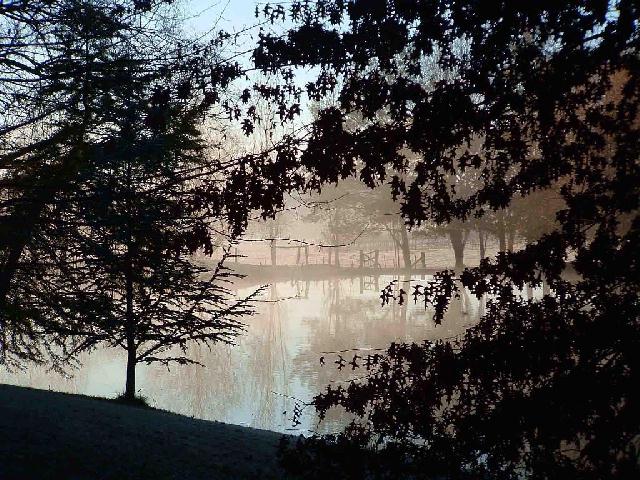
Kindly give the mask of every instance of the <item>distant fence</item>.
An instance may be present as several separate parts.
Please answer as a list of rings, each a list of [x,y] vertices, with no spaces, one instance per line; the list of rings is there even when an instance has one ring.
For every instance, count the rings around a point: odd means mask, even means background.
[[[397,252],[376,250],[341,251],[329,253],[329,248],[311,250],[308,246],[296,247],[276,247],[286,252],[278,252],[275,265],[285,266],[326,265],[333,265],[351,268],[403,268],[401,254],[399,259]],[[236,248],[234,262],[261,265],[273,265],[273,258],[270,254],[266,255],[247,254],[245,257],[240,249]],[[412,268],[427,268],[425,252],[412,253]]]
[[[364,240],[350,246],[278,245],[277,242],[254,243],[241,246],[233,251],[240,256],[233,261],[239,263],[261,265],[297,266],[312,265],[332,265],[350,268],[405,268],[402,252],[393,241],[377,240]],[[453,252],[448,238],[444,237],[414,239],[410,239],[411,267],[415,269],[453,266]],[[465,252],[465,263],[470,264],[477,263],[479,246],[477,236],[471,235],[466,243]],[[497,242],[489,240],[486,244],[486,253],[491,254],[497,252]]]

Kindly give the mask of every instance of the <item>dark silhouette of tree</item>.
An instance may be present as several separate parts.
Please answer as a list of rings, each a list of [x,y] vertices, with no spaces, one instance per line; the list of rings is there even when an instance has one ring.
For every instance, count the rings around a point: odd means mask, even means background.
[[[145,34],[140,20],[149,9],[165,2],[118,1],[107,3],[72,0],[48,1],[17,1],[0,4],[0,24],[4,32],[0,44],[0,101],[2,112],[0,123],[2,183],[0,253],[0,323],[3,362],[10,361],[13,353],[18,359],[42,360],[36,339],[43,331],[28,320],[20,300],[24,279],[39,276],[32,253],[26,251],[41,238],[40,225],[52,213],[49,209],[57,195],[72,188],[75,175],[86,167],[86,151],[90,136],[98,134],[97,127],[104,119],[99,113],[99,106],[116,79],[118,66],[122,59],[114,46],[121,36],[138,37]]]
[[[517,4],[512,2],[322,1],[264,8],[265,15],[296,23],[286,34],[264,33],[254,54],[256,64],[266,69],[316,66],[318,78],[306,84],[306,93],[315,100],[337,89],[340,107],[320,110],[300,155],[302,163],[314,174],[309,186],[358,174],[369,186],[388,181],[410,225],[464,221],[509,208],[513,199],[558,186],[562,205],[556,216],[556,226],[518,251],[503,251],[462,272],[459,280],[477,296],[490,295],[483,318],[458,339],[420,344],[395,344],[370,367],[366,378],[346,386],[330,387],[314,401],[321,415],[339,405],[360,418],[334,438],[304,440],[285,458],[296,472],[312,478],[366,478],[368,474],[385,478],[632,478],[639,475],[638,442],[640,431],[637,392],[640,340],[637,257],[639,224],[638,97],[640,86],[638,55],[638,7],[633,1],[584,1]],[[435,320],[440,322],[451,298],[459,294],[452,272],[444,272],[407,295],[436,308]],[[447,180],[466,171],[482,173],[473,191],[462,196]],[[522,299],[513,288],[539,284],[544,276],[552,290],[540,300]],[[453,75],[432,84],[424,82],[426,65],[434,64]],[[356,130],[345,129],[345,116],[358,111],[368,122]],[[420,157],[407,176],[409,152]],[[462,41],[469,46],[463,53],[456,47]]]
[[[223,265],[227,255],[222,256],[213,274],[193,264],[188,255],[200,248],[210,255],[213,251],[208,225],[211,211],[201,204],[216,199],[199,190],[198,184],[185,181],[180,172],[208,165],[203,144],[191,121],[185,98],[173,101],[169,97],[166,81],[160,89],[139,81],[131,69],[132,78],[124,78],[122,91],[111,90],[111,138],[103,142],[90,159],[90,166],[75,195],[60,200],[65,202],[62,224],[56,225],[49,238],[57,241],[56,255],[64,254],[65,261],[50,260],[59,267],[36,280],[39,314],[52,332],[72,341],[71,354],[103,345],[124,348],[127,352],[126,398],[131,399],[135,396],[135,367],[138,362],[193,363],[187,354],[188,345],[197,343],[228,342],[243,329],[238,317],[251,313],[248,299],[235,300],[225,285],[233,277]],[[163,109],[160,126],[150,122],[159,107]]]
[[[284,158],[278,141],[255,153],[224,158],[219,145],[203,141],[203,131],[210,130],[221,136],[235,122],[250,134],[243,117],[259,120],[246,92],[238,93],[229,86],[246,73],[235,60],[222,57],[219,50],[230,37],[222,32],[206,43],[186,38],[171,23],[170,2],[102,2],[62,0],[51,2],[16,2],[0,6],[8,31],[2,64],[8,72],[0,97],[3,104],[3,137],[2,217],[0,299],[3,363],[47,359],[42,349],[66,362],[82,351],[105,345],[124,348],[128,355],[126,397],[130,399],[135,395],[135,366],[138,362],[189,363],[188,344],[230,341],[242,328],[238,318],[250,312],[247,299],[236,300],[226,286],[234,277],[223,265],[228,254],[216,252],[220,262],[212,273],[192,263],[189,255],[197,251],[214,254],[213,236],[234,240],[246,227],[249,216],[255,209],[267,218],[283,207],[283,195],[300,184],[297,160]],[[54,110],[41,112],[42,105]]]

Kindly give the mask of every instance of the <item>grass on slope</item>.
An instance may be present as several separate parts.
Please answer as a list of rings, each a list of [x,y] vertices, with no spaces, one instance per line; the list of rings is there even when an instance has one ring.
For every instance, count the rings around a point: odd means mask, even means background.
[[[276,451],[281,435],[274,432],[194,419],[160,410],[128,405],[111,400],[4,385],[0,385],[0,480],[56,479],[75,480],[122,479],[179,480],[258,479],[283,478],[276,461]]]

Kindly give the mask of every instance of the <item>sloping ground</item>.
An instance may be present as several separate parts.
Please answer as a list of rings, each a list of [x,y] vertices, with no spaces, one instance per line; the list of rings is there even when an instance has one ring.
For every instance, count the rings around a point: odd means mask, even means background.
[[[185,480],[196,479],[257,479],[284,478],[277,466],[276,449],[281,435],[273,432],[194,419],[163,411],[129,406],[102,399],[4,385],[0,385],[0,480],[54,479],[76,480],[121,479]]]

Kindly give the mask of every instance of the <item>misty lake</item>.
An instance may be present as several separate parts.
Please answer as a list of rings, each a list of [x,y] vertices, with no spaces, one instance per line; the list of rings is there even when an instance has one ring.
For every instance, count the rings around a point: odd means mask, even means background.
[[[374,349],[385,348],[393,341],[405,342],[448,337],[459,334],[478,319],[483,305],[473,295],[466,294],[454,300],[442,324],[437,327],[431,319],[433,312],[419,303],[381,305],[380,290],[394,279],[408,292],[408,283],[425,282],[425,277],[381,277],[360,278],[274,283],[263,292],[256,314],[246,319],[247,329],[234,345],[215,345],[210,349],[198,346],[191,350],[191,358],[207,366],[173,366],[169,369],[160,365],[138,365],[138,389],[155,407],[198,418],[292,433],[333,432],[346,422],[345,414],[334,411],[319,425],[312,407],[304,408],[299,426],[292,423],[295,406],[308,401],[331,382],[345,382],[364,374],[363,367],[353,370],[349,364],[339,372],[336,362],[339,350],[362,349],[342,354],[348,363],[355,352],[364,357]],[[125,357],[122,351],[103,349],[81,357],[82,366],[68,378],[34,367],[22,372],[0,372],[0,382],[81,394],[114,397],[124,389]],[[238,290],[239,295],[250,294],[255,288]],[[325,365],[321,365],[320,357],[324,357]]]

